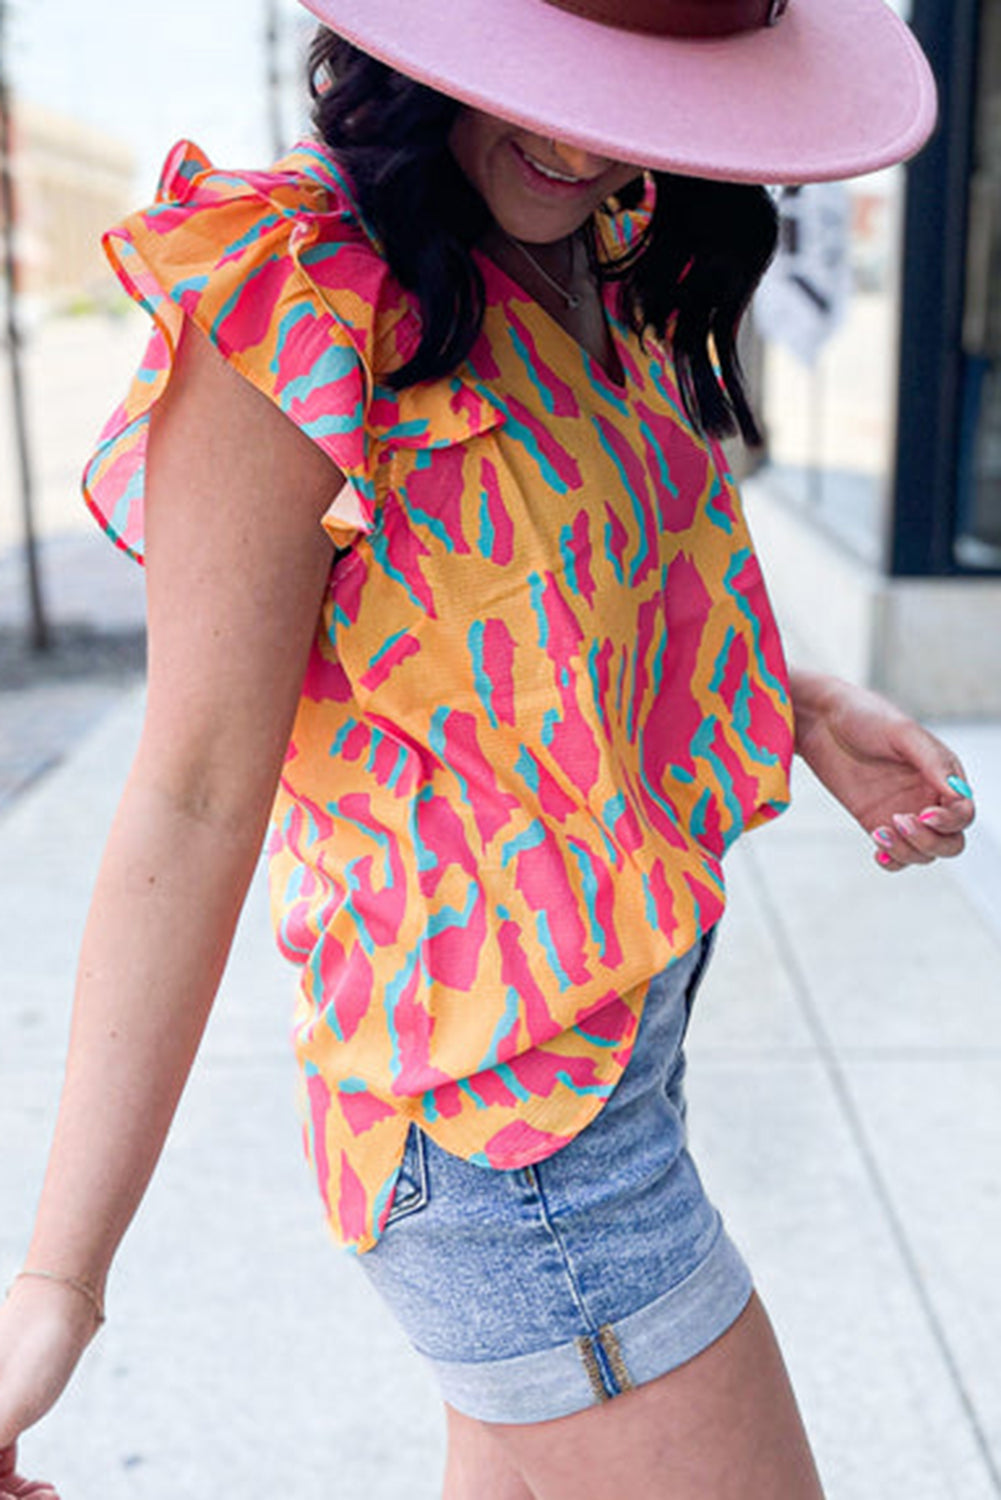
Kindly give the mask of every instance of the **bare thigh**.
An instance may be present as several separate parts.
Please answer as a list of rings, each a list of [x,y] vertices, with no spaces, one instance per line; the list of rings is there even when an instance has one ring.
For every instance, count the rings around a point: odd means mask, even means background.
[[[678,1369],[599,1406],[552,1421],[528,1424],[483,1424],[449,1409],[450,1463],[444,1500],[619,1500],[623,1494],[641,1494],[649,1500],[823,1500],[824,1496],[784,1364],[763,1304],[755,1295],[732,1327],[710,1347]]]

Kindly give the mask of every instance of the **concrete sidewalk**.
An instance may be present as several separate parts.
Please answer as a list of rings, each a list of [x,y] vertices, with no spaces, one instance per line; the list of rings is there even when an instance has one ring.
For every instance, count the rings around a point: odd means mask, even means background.
[[[756,1274],[784,1344],[832,1500],[984,1500],[1001,1495],[1001,1280],[997,1273],[1001,1228],[1001,912],[976,907],[952,870],[942,867],[891,880],[872,866],[865,839],[802,777],[795,811],[736,849],[728,864],[733,900],[716,966],[701,994],[692,1033],[691,1120],[696,1156]],[[230,1500],[265,1494],[305,1500],[434,1500],[439,1493],[444,1428],[432,1385],[350,1260],[329,1248],[297,1141],[286,1035],[291,977],[272,950],[261,880],[256,882],[205,1045],[155,1185],[123,1249],[109,1293],[109,1321],[63,1405],[23,1446],[27,1470],[58,1481],[64,1500],[164,1500],[195,1494]],[[74,958],[100,846],[136,736],[142,699],[134,692],[58,767],[0,816],[0,953],[0,1285],[16,1268],[25,1243],[53,1112],[66,1031]],[[978,786],[998,764],[999,730],[986,728],[967,768]]]
[[[40,655],[27,650],[24,564],[17,550],[0,551],[0,811],[63,759],[119,700],[125,686],[140,682],[145,665],[145,615],[144,580],[140,569],[102,537],[93,524],[87,533],[64,532],[45,538],[40,550],[40,567],[52,640],[50,651]]]

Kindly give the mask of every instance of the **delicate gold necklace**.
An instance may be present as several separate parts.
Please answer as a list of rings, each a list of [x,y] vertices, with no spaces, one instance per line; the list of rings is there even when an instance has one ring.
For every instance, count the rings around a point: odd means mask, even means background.
[[[525,244],[511,236],[502,230],[506,239],[526,258],[551,289],[560,295],[568,310],[577,310],[581,305],[581,297],[576,293],[570,291],[560,282],[550,275],[536,257],[530,252]],[[576,248],[576,235],[570,237],[570,258],[569,277],[572,282],[577,261]]]

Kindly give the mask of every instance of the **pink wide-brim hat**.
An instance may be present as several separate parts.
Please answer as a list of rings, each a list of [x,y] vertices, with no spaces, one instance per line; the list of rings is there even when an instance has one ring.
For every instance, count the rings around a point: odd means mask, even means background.
[[[852,177],[904,160],[922,147],[936,123],[936,90],[928,62],[907,26],[883,0],[301,0],[314,15],[340,36],[410,77],[534,133],[628,163],[722,180],[790,184]]]

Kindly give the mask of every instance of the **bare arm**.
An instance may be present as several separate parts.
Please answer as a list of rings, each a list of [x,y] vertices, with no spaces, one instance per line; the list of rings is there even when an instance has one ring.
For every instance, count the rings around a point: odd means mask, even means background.
[[[177,372],[151,428],[147,491],[147,556],[150,647],[148,703],[141,743],[106,846],[83,942],[65,1083],[46,1178],[26,1265],[72,1276],[102,1291],[112,1258],[153,1171],[208,1016],[264,832],[332,556],[319,520],[343,481],[338,472],[300,432],[225,364],[202,336],[189,328],[179,351]],[[34,1279],[19,1281],[0,1315],[0,1449],[42,1414],[56,1398],[95,1327],[93,1311],[73,1289]]]

